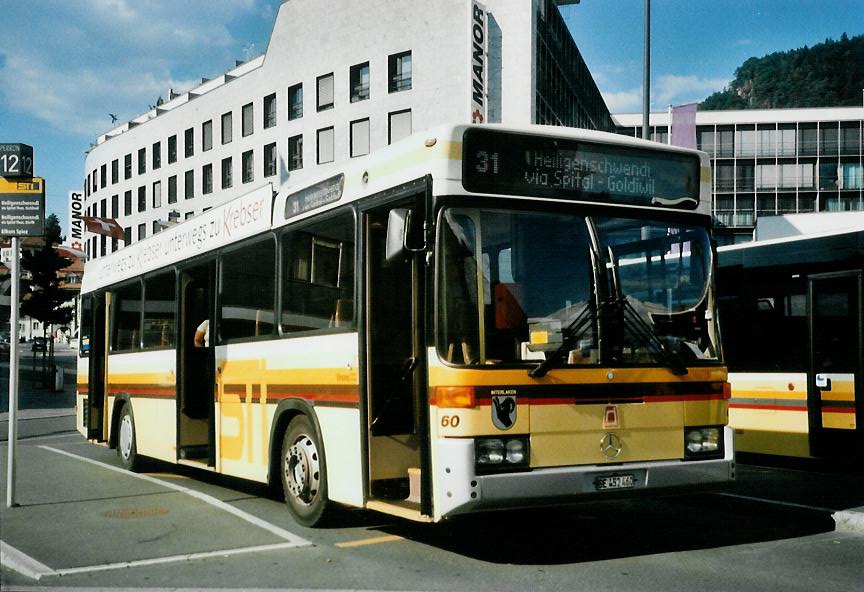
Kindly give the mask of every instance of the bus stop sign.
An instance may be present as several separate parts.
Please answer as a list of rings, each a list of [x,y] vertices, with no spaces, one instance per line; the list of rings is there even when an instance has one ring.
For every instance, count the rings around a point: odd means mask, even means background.
[[[34,177],[14,179],[0,178],[0,236],[8,237],[44,236],[45,216],[45,182],[43,178]]]

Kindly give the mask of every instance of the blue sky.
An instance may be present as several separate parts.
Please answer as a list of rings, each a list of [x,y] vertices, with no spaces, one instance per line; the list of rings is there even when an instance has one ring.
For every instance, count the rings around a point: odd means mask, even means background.
[[[3,2],[4,28],[0,52],[0,142],[24,142],[34,147],[36,173],[47,180],[47,213],[56,213],[65,225],[68,191],[82,188],[85,152],[96,137],[111,128],[111,112],[124,121],[141,114],[161,96],[167,98],[169,88],[184,91],[204,77],[213,77],[231,68],[235,60],[265,52],[280,0],[31,0]],[[724,87],[733,78],[735,68],[748,58],[818,43],[829,37],[836,39],[844,32],[851,36],[864,32],[862,0],[652,0],[652,109],[701,100]],[[561,8],[568,26],[612,112],[637,112],[641,110],[643,0],[581,0],[580,4]],[[437,0],[416,0],[419,6]]]

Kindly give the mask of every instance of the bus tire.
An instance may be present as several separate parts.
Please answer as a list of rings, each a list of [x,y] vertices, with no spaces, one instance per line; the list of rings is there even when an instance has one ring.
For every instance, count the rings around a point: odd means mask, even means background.
[[[135,471],[139,469],[141,464],[141,460],[137,452],[136,432],[130,403],[123,404],[117,426],[118,431],[117,442],[117,453],[123,467],[131,471]]]
[[[296,521],[302,525],[311,527],[320,524],[327,514],[330,503],[328,499],[326,471],[322,447],[319,436],[308,417],[304,415],[298,415],[290,422],[283,438],[280,461],[280,471],[286,503],[290,512]]]

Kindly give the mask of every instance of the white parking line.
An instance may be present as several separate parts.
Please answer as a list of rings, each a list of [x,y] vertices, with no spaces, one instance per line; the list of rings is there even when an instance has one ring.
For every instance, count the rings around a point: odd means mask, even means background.
[[[113,471],[165,487],[188,495],[231,514],[245,521],[271,533],[295,546],[303,546],[312,545],[312,543],[294,534],[211,496],[175,483],[162,480],[146,475],[130,472],[125,469],[114,466],[82,456],[48,446],[41,445],[37,447],[45,450],[56,453],[85,462]]]
[[[148,559],[61,569],[52,569],[4,542],[0,541],[0,557],[3,565],[29,578],[37,581],[44,577],[61,576],[163,564],[180,562],[217,557],[223,557],[293,548],[298,546],[293,543],[279,543],[215,551],[186,554]]]

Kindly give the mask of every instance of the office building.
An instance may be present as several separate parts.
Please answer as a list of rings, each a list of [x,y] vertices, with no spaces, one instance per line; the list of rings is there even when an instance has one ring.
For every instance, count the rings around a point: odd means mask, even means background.
[[[341,166],[411,134],[444,122],[548,123],[614,131],[612,118],[560,15],[556,0],[461,0],[361,2],[346,0],[289,0],[281,4],[266,53],[182,93],[171,93],[147,112],[100,135],[86,157],[83,214],[117,219],[125,230],[125,240],[85,233],[85,250],[90,257],[103,256],[161,230],[167,224],[184,219],[269,183],[275,189],[301,185],[305,177]]]
[[[699,111],[696,115],[696,146],[711,156],[714,200],[713,208],[715,236],[721,245],[752,240],[757,220],[763,217],[803,213],[864,211],[864,147],[862,130],[864,107],[715,111]],[[649,120],[651,139],[665,143],[669,136],[669,114],[651,113]],[[642,114],[615,114],[614,118],[621,134],[641,136]]]

